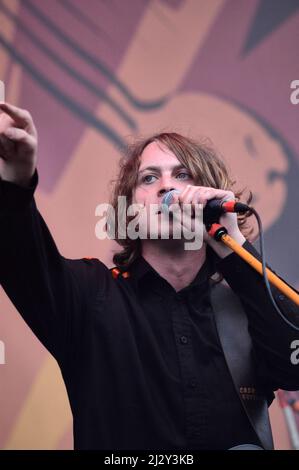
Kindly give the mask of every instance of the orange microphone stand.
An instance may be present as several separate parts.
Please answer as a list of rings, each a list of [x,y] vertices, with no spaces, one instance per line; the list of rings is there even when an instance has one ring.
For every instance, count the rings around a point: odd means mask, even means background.
[[[216,241],[221,241],[236,253],[258,272],[263,275],[262,263],[258,260],[245,249],[236,242],[233,238],[228,235],[226,228],[221,225],[217,223],[213,223],[208,231],[209,235],[213,237]],[[283,281],[270,270],[266,267],[266,271],[268,278],[268,280],[286,296],[299,306],[299,295]]]

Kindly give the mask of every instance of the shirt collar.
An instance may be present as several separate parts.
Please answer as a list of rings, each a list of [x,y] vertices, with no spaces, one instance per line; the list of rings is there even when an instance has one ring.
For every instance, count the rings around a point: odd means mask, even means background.
[[[162,282],[167,282],[163,277],[159,275],[155,269],[140,255],[138,258],[134,260],[129,269],[132,282],[136,283],[137,286],[140,287],[145,279],[150,280],[148,279],[159,280]],[[206,259],[204,263],[198,271],[194,279],[190,284],[179,291],[181,293],[186,292],[194,288],[194,287],[198,287],[209,280],[209,279],[216,271],[215,267],[217,260],[213,251],[208,245],[207,247],[207,254]]]

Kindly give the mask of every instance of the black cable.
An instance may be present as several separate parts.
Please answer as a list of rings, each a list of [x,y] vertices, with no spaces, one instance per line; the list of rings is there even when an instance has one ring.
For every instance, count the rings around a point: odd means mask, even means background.
[[[286,318],[281,311],[276,302],[272,294],[272,293],[266,270],[265,250],[264,243],[264,238],[262,224],[260,217],[256,210],[250,206],[250,211],[256,218],[258,224],[259,232],[259,238],[260,252],[262,260],[262,266],[263,276],[268,295],[270,299],[273,306],[278,314],[284,322],[297,331],[299,331],[299,327],[295,325]]]

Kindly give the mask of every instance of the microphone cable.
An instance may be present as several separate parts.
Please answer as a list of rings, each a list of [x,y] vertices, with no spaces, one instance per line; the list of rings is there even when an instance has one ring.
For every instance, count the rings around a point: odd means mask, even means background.
[[[299,331],[299,327],[294,324],[286,318],[284,314],[282,313],[273,296],[270,285],[266,269],[266,256],[265,249],[264,236],[261,218],[256,210],[252,207],[248,207],[248,210],[254,215],[256,219],[258,224],[259,236],[259,242],[261,258],[263,277],[266,289],[271,302],[274,308],[277,313],[286,324],[291,327],[297,331]],[[293,290],[298,293],[292,286],[288,286]]]

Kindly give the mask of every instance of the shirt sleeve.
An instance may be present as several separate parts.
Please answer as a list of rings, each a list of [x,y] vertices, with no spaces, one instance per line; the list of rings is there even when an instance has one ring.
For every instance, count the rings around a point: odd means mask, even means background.
[[[233,253],[217,263],[217,270],[222,273],[226,281],[240,299],[247,315],[249,332],[252,338],[259,376],[266,386],[270,387],[274,390],[278,388],[289,390],[299,389],[299,364],[295,364],[291,359],[293,350],[292,345],[293,341],[299,339],[299,332],[286,323],[277,313],[271,302],[264,283],[263,277],[236,254]],[[292,323],[299,327],[299,307],[285,296],[276,288],[271,285],[272,294],[283,315]],[[261,256],[247,240],[243,247],[261,261]]]
[[[0,179],[0,282],[6,293],[26,322],[39,339],[60,363],[66,361],[72,345],[86,318],[83,314],[98,290],[103,288],[108,269],[103,263],[96,259],[69,260],[63,257],[59,252],[46,224],[38,210],[34,198],[34,192],[38,183],[38,175],[36,171],[31,180],[30,186],[25,188]]]

